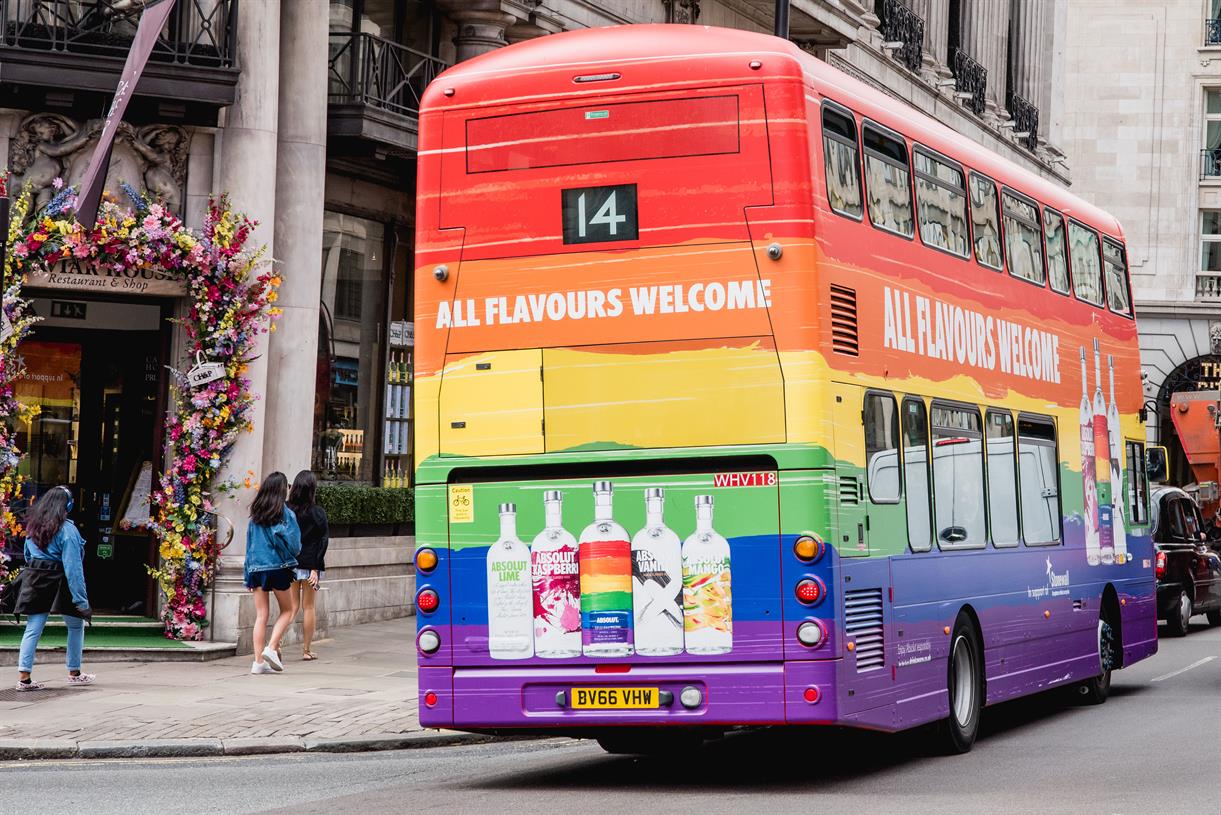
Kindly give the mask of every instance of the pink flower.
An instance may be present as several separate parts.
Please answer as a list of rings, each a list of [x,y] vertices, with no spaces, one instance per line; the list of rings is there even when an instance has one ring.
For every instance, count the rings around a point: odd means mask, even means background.
[[[53,189],[59,190],[63,188],[64,184],[64,180],[60,177],[55,177],[52,182]]]

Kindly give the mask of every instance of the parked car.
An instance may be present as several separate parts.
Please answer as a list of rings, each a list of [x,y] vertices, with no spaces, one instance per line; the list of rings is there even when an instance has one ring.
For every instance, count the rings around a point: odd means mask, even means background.
[[[1207,540],[1198,505],[1185,491],[1174,487],[1163,486],[1154,488],[1152,495],[1153,540],[1156,552],[1155,570],[1157,585],[1158,618],[1166,620],[1168,631],[1176,637],[1187,634],[1189,618],[1197,614],[1206,614],[1210,625],[1221,625],[1221,541]]]

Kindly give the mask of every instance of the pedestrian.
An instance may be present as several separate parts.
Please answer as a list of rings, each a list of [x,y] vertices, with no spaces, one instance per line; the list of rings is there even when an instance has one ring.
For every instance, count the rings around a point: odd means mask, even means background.
[[[292,587],[297,556],[301,548],[301,537],[295,514],[286,507],[288,481],[282,472],[274,472],[264,479],[252,504],[248,528],[244,571],[246,588],[254,593],[256,613],[253,635],[254,661],[251,674],[263,674],[284,670],[278,651],[281,639],[291,622],[293,614]],[[273,626],[270,640],[265,642],[272,593],[276,598],[278,615]]]
[[[302,609],[303,647],[303,660],[310,661],[317,659],[311,648],[316,625],[315,594],[325,573],[325,556],[329,542],[328,516],[324,509],[316,503],[317,479],[311,470],[302,470],[294,479],[287,504],[295,514],[301,533],[301,550],[298,556],[292,593],[295,607]]]
[[[69,687],[91,685],[96,677],[81,671],[85,621],[92,616],[86,589],[83,564],[84,542],[74,523],[67,518],[73,507],[72,493],[67,486],[58,486],[43,494],[29,510],[26,519],[26,537],[24,547],[25,566],[19,577],[20,586],[16,598],[15,613],[26,615],[27,619],[18,659],[19,679],[17,691],[41,690],[45,684],[32,681],[36,650],[50,613],[60,614],[67,629],[66,663]]]

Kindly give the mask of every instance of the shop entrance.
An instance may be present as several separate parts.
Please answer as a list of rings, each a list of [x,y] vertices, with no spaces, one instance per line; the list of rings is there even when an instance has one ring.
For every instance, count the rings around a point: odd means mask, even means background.
[[[72,516],[86,541],[85,569],[91,603],[97,613],[156,615],[154,587],[146,568],[157,561],[156,543],[149,530],[151,489],[159,472],[166,387],[165,365],[168,353],[167,307],[160,304],[130,304],[34,298],[34,310],[46,319],[20,348],[28,371],[18,388],[21,400],[40,407],[40,414],[22,428],[21,447],[28,452],[23,468],[28,480],[27,494],[34,497],[62,483],[71,486],[77,502]]]

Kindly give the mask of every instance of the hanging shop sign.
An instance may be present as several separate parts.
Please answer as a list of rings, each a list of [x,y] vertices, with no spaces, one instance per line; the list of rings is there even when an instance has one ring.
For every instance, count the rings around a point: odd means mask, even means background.
[[[121,270],[101,268],[99,264],[79,261],[74,259],[62,262],[46,269],[32,265],[27,271],[26,286],[30,288],[47,289],[83,293],[112,294],[154,297],[178,297],[187,294],[184,280],[176,273],[159,268],[137,267],[125,268]]]

